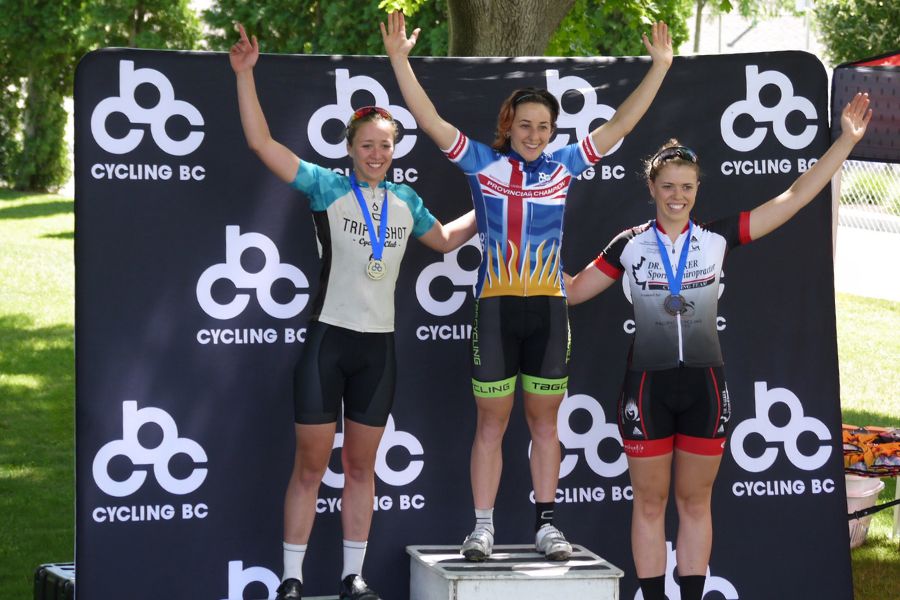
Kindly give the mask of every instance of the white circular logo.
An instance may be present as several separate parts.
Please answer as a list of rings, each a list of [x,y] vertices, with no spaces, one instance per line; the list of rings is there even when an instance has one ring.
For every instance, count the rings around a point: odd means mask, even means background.
[[[467,293],[459,290],[453,292],[448,299],[442,301],[434,298],[431,293],[431,285],[437,278],[446,278],[456,287],[471,286],[473,295],[477,279],[478,269],[465,270],[460,266],[458,255],[461,249],[469,245],[480,250],[479,237],[476,235],[458,249],[443,255],[441,261],[429,265],[421,271],[416,281],[415,291],[418,300],[423,309],[435,316],[447,316],[457,311],[465,301]]]
[[[160,71],[148,68],[134,69],[133,61],[122,60],[119,64],[119,96],[109,97],[97,104],[91,116],[91,130],[96,143],[106,151],[115,154],[125,154],[135,149],[143,138],[144,130],[131,128],[122,138],[113,138],[107,131],[107,118],[114,113],[121,113],[133,124],[149,125],[151,135],[159,148],[171,155],[182,156],[189,154],[198,148],[205,136],[202,132],[192,131],[182,140],[174,140],[166,133],[165,125],[172,116],[183,116],[191,126],[199,127],[204,125],[203,117],[193,105],[184,101],[176,100],[172,84]],[[140,84],[152,84],[159,92],[159,101],[153,108],[143,108],[136,102],[135,91]]]
[[[374,97],[374,104],[387,109],[396,121],[402,125],[405,131],[410,131],[416,128],[416,123],[410,112],[402,106],[390,104],[387,93],[380,83],[368,76],[361,75],[350,77],[348,69],[335,69],[335,87],[337,102],[322,107],[315,111],[308,122],[307,132],[310,143],[317,153],[326,158],[337,159],[347,156],[345,139],[332,144],[323,138],[323,127],[328,120],[336,120],[343,128],[354,111],[351,101],[354,92],[365,90]],[[405,133],[399,143],[395,146],[393,155],[395,159],[404,157],[411,151],[418,137]]]
[[[757,65],[746,65],[747,98],[731,104],[721,116],[720,127],[723,140],[732,148],[741,152],[749,152],[758,147],[766,137],[767,131],[765,127],[756,127],[751,134],[743,138],[737,135],[734,130],[734,124],[738,117],[745,114],[749,115],[758,123],[771,123],[774,134],[781,144],[789,149],[796,150],[806,147],[811,143],[818,129],[818,125],[808,125],[801,133],[794,135],[787,130],[786,123],[787,116],[792,112],[799,111],[812,122],[818,118],[814,105],[805,97],[795,96],[791,80],[781,72],[771,70],[760,73]],[[763,105],[760,99],[760,92],[765,85],[774,85],[778,87],[781,95],[778,104],[770,108]]]
[[[557,121],[557,131],[567,129],[575,131],[575,139],[571,140],[570,134],[558,133],[546,148],[549,153],[588,136],[592,132],[591,123],[597,119],[608,121],[615,115],[615,109],[607,105],[598,103],[596,91],[592,85],[580,77],[571,75],[560,78],[559,71],[547,69],[546,73],[547,83],[547,90],[556,97],[560,104],[560,111]],[[581,109],[576,113],[568,113],[563,106],[563,98],[566,92],[571,90],[577,92],[582,95],[584,102]],[[624,137],[606,152],[604,156],[608,156],[614,153],[623,143]]]
[[[831,455],[832,449],[830,445],[825,443],[810,455],[803,454],[798,447],[797,442],[800,435],[807,432],[813,433],[821,442],[830,442],[831,434],[823,422],[812,417],[805,416],[801,402],[791,391],[784,388],[767,389],[767,382],[755,382],[755,417],[743,421],[736,427],[731,435],[729,444],[733,456],[737,464],[747,471],[757,473],[765,470],[772,466],[780,451],[770,444],[780,444],[791,463],[802,470],[810,471],[820,468]],[[781,428],[770,421],[769,410],[777,404],[782,404],[788,408],[790,415],[789,421]],[[752,435],[760,436],[767,446],[758,457],[753,457],[748,454],[745,447],[745,440]]]
[[[208,457],[202,447],[191,439],[179,437],[175,421],[165,410],[153,407],[137,408],[137,401],[124,401],[123,406],[123,438],[105,444],[97,453],[93,462],[93,477],[99,488],[110,496],[125,497],[137,491],[143,484],[147,475],[147,471],[135,471],[123,481],[116,481],[109,476],[108,465],[115,456],[125,456],[136,466],[153,466],[154,476],[162,488],[173,494],[183,495],[193,492],[203,483],[207,474],[207,468],[196,468],[185,479],[177,479],[169,472],[168,463],[175,454],[186,454],[196,463],[205,463]],[[163,439],[157,447],[148,449],[139,442],[138,433],[141,427],[150,423],[158,425],[163,433]]]
[[[276,301],[271,294],[272,285],[279,279],[287,279],[299,290],[308,289],[309,285],[307,278],[299,268],[286,263],[281,263],[279,251],[272,240],[262,234],[252,232],[241,234],[239,226],[226,226],[226,262],[213,265],[204,271],[197,282],[196,293],[199,304],[209,316],[222,320],[231,319],[242,313],[249,303],[250,295],[245,293],[237,293],[231,301],[220,305],[212,296],[212,288],[215,282],[221,279],[230,280],[237,289],[254,289],[261,308],[270,316],[281,319],[289,319],[299,314],[305,308],[310,294],[297,293],[293,299],[283,304]],[[248,273],[241,264],[241,255],[250,248],[260,249],[265,259],[264,266],[258,272]]]

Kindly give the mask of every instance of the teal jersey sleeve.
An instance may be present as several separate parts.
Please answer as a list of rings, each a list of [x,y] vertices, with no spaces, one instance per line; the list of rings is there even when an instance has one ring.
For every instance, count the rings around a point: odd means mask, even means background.
[[[413,189],[406,185],[388,183],[389,189],[392,193],[406,204],[413,218],[413,235],[418,238],[427,233],[435,223],[436,219],[425,206],[423,201]]]
[[[302,160],[291,186],[307,195],[312,211],[324,211],[336,200],[345,194],[350,190],[349,178],[331,170],[309,162]]]

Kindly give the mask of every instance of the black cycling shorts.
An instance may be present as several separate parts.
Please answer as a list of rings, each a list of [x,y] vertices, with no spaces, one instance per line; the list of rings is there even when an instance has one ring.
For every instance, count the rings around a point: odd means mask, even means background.
[[[379,427],[385,426],[392,407],[396,378],[394,333],[363,333],[315,321],[309,324],[305,346],[294,372],[294,391],[295,421],[300,424],[323,424],[337,421],[343,399],[344,417],[358,423]]]
[[[523,389],[527,392],[547,395],[564,393],[567,385],[570,350],[570,337],[566,298],[554,296],[498,296],[476,300],[472,340],[473,392],[480,397],[500,397],[514,392],[517,375],[522,372]]]
[[[638,457],[658,456],[672,452],[673,448],[696,454],[715,456],[723,454],[731,410],[723,367],[678,367],[670,369],[653,371],[627,371],[618,406],[617,420],[626,455]]]

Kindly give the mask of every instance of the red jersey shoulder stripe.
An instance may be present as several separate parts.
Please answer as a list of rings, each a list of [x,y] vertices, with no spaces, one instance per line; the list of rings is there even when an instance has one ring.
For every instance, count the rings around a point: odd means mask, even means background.
[[[618,279],[624,274],[624,270],[619,269],[610,263],[601,255],[595,259],[593,263],[595,267],[608,276],[614,279]]]
[[[753,241],[750,234],[750,211],[742,211],[739,216],[739,239],[741,244],[746,244]]]
[[[444,152],[449,159],[456,162],[464,152],[468,144],[468,138],[460,131],[458,131],[458,135],[456,139],[449,149],[445,150]]]
[[[588,163],[593,164],[597,163],[601,159],[601,155],[594,145],[591,135],[589,135],[581,141],[581,149]]]

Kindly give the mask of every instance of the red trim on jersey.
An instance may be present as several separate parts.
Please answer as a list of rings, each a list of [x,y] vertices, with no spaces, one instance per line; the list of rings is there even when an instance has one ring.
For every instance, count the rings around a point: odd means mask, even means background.
[[[455,161],[462,153],[468,141],[466,136],[462,132],[458,132],[458,136],[453,145],[448,150],[444,151],[448,158]]]
[[[618,279],[623,275],[624,271],[617,268],[610,263],[600,254],[593,262],[595,267],[608,276],[614,279]]]
[[[673,449],[674,436],[670,436],[666,438],[655,440],[623,440],[624,451],[627,456],[643,458],[659,456],[671,453]]]
[[[851,65],[855,67],[866,66],[900,66],[900,53],[898,53],[869,60],[865,60],[862,62],[851,63]]]
[[[582,140],[581,145],[582,151],[590,164],[596,164],[601,158],[601,156],[594,145],[592,138],[589,134],[587,137]]]
[[[739,216],[739,238],[741,244],[746,244],[751,242],[752,240],[750,232],[750,211],[742,211]]]
[[[712,434],[715,435],[721,416],[722,407],[721,402],[721,396],[717,380],[713,368],[708,368],[709,374],[713,384],[715,390],[717,406],[717,412],[715,421],[714,421]]]
[[[524,198],[519,194],[515,194],[515,192],[523,189],[524,176],[521,170],[521,166],[520,162],[511,158],[507,158],[511,166],[511,171],[509,185],[515,195],[511,194],[506,198],[507,214],[507,235],[508,241],[514,243],[521,260],[525,251],[522,247],[522,236],[523,206],[525,202]],[[507,243],[506,258],[507,264],[511,257],[511,245]]]
[[[675,447],[679,450],[693,454],[708,456],[721,456],[724,452],[726,441],[724,437],[712,439],[689,436],[680,433],[675,435]]]

